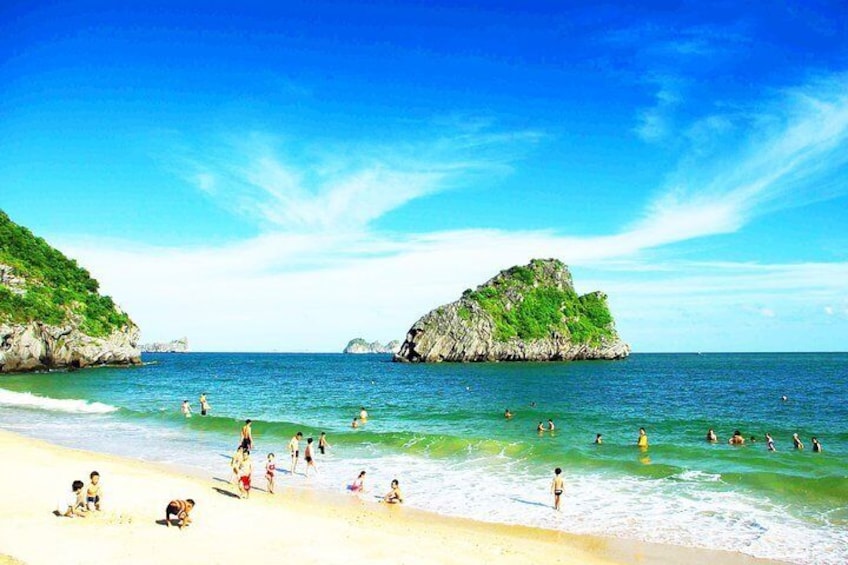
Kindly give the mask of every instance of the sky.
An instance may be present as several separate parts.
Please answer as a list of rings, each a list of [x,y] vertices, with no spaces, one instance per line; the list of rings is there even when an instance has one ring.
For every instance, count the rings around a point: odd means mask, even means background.
[[[142,341],[163,341],[185,336],[196,351],[340,351],[350,339],[399,340],[419,317],[506,268],[554,256],[570,266],[578,292],[606,291],[621,336],[636,352],[717,351],[845,351],[848,334],[848,12],[842,2],[592,2],[172,2],[0,2],[0,209],[83,265],[142,328]]]

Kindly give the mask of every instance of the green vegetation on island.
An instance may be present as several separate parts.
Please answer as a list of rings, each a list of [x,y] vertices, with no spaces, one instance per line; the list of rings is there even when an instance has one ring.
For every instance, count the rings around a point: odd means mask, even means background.
[[[596,292],[579,297],[572,287],[570,278],[565,285],[551,279],[550,264],[565,272],[566,266],[558,261],[533,260],[529,265],[512,267],[475,290],[466,290],[462,297],[477,303],[492,319],[495,325],[494,339],[504,342],[516,337],[522,340],[544,339],[555,333],[570,336],[571,342],[597,345],[604,339],[614,338],[613,321],[603,294]],[[460,318],[467,321],[471,319],[472,314],[469,306],[461,305],[458,311]]]
[[[103,337],[131,323],[129,317],[117,309],[111,297],[99,295],[99,285],[86,270],[25,228],[11,221],[7,214],[0,210],[0,268],[10,280],[18,283],[0,284],[0,322],[22,324],[35,321],[56,327],[75,320],[83,333],[95,337]]]

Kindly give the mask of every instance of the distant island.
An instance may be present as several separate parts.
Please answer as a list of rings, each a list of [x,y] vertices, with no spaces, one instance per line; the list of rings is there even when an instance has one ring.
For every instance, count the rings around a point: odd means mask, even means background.
[[[140,363],[140,350],[136,347],[140,329],[109,297],[99,294],[99,285],[86,270],[25,228],[13,222],[4,212],[0,210],[0,373],[67,368],[73,369],[97,365],[127,365]]]
[[[459,300],[434,309],[414,323],[394,361],[411,362],[547,361],[594,359],[620,359],[629,356],[630,346],[619,339],[612,315],[607,307],[606,294],[594,292],[580,296],[575,292],[569,268],[557,259],[534,259],[526,266],[516,266],[501,272],[474,290],[467,289]]]
[[[342,353],[349,354],[395,354],[400,350],[401,344],[400,340],[395,340],[383,345],[378,340],[370,343],[362,338],[355,338],[350,341],[344,349]]]
[[[183,353],[188,352],[189,349],[187,336],[168,342],[153,342],[140,345],[139,347],[142,352],[151,353],[155,352],[158,353]]]

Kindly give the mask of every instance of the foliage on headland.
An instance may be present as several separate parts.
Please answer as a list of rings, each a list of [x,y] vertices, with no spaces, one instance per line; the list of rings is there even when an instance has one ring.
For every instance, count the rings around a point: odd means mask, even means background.
[[[6,213],[0,210],[0,268],[10,284],[0,284],[0,322],[21,324],[36,321],[57,327],[75,320],[81,331],[90,336],[101,337],[132,323],[127,315],[118,309],[110,297],[99,294],[99,285],[86,270],[25,228],[13,222]]]
[[[618,337],[613,318],[607,306],[606,295],[598,291],[579,296],[574,289],[572,278],[567,266],[557,259],[534,259],[529,264],[505,269],[480,286],[465,291],[459,300],[435,308],[414,323],[394,360],[398,361],[423,362],[549,361],[598,359],[622,359],[629,355],[631,347]]]
[[[555,332],[570,336],[571,342],[597,345],[604,339],[613,337],[612,323],[613,319],[602,293],[597,292],[579,296],[571,286],[570,274],[565,281],[552,279],[552,268],[567,273],[566,266],[558,260],[545,261],[536,259],[526,266],[516,266],[504,271],[477,289],[464,291],[463,298],[476,302],[491,316],[495,324],[495,340],[506,341],[516,337],[525,340],[543,339]],[[472,316],[468,306],[460,306],[458,314],[466,320]]]

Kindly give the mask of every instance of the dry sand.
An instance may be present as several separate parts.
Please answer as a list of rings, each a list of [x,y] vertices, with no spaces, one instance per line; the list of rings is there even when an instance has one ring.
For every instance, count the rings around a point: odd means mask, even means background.
[[[0,436],[2,498],[0,502],[0,564],[21,562],[29,564],[146,564],[150,563],[219,564],[286,562],[331,564],[534,563],[602,564],[607,563],[656,563],[730,565],[770,563],[735,553],[703,550],[606,538],[570,535],[547,530],[491,524],[439,516],[406,507],[374,503],[373,491],[360,497],[287,488],[284,474],[278,477],[277,495],[266,494],[260,465],[255,463],[254,489],[248,501],[235,497],[223,471],[220,478],[193,476],[165,466],[125,458],[64,448],[3,431]],[[99,470],[104,492],[103,511],[72,519],[57,516],[52,512],[75,478],[87,482],[90,471]],[[164,508],[171,499],[193,498],[198,505],[192,513],[193,523],[183,530],[164,527]]]

